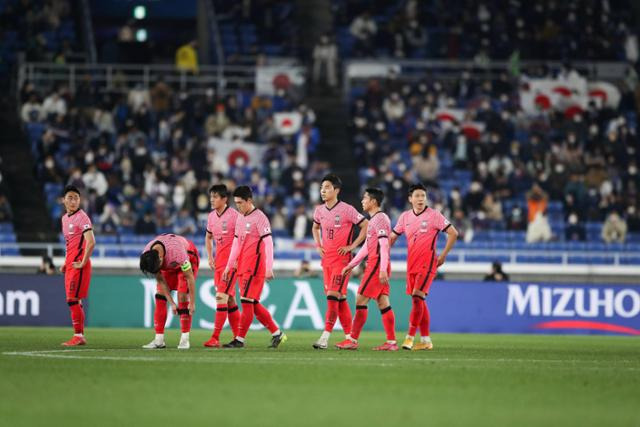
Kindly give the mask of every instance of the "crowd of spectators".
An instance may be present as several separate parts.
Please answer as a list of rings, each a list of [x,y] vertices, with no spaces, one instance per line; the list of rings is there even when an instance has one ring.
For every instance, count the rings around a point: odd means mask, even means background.
[[[518,97],[519,82],[504,75],[496,80],[475,80],[465,74],[456,81],[440,81],[429,79],[411,82],[392,73],[387,79],[370,79],[363,89],[354,89],[351,105],[351,137],[359,164],[362,184],[382,186],[389,196],[388,207],[393,216],[405,207],[406,188],[418,179],[434,189],[430,193],[433,205],[444,211],[468,241],[480,230],[510,230],[526,232],[526,242],[565,241],[583,241],[590,237],[586,225],[593,223],[604,224],[598,237],[607,242],[624,242],[627,232],[640,232],[639,177],[640,151],[638,147],[636,94],[637,76],[627,81],[618,110],[591,102],[584,113],[570,116],[552,110],[528,115],[520,107]],[[465,121],[478,124],[481,129],[471,133],[460,123],[439,119],[435,112],[444,108],[464,109]]]
[[[638,61],[638,41],[633,2],[628,0],[541,1],[533,2],[514,0],[466,0],[453,2],[441,0],[405,0],[401,1],[369,0],[333,0],[339,45],[343,56],[366,56],[408,58],[461,58],[482,61],[489,59],[506,59],[517,51],[522,58],[541,59],[619,60]]]
[[[160,78],[149,89],[138,85],[124,92],[101,92],[86,75],[73,93],[63,85],[41,95],[28,83],[22,90],[24,99],[21,114],[32,143],[32,151],[37,160],[37,175],[48,190],[72,183],[85,191],[85,209],[94,219],[97,232],[151,234],[168,231],[187,234],[200,233],[210,210],[208,188],[215,182],[224,182],[232,189],[238,185],[251,185],[259,205],[271,218],[274,229],[289,230],[299,236],[308,236],[309,225],[296,217],[308,217],[307,211],[319,200],[318,180],[328,169],[328,165],[315,159],[315,148],[319,142],[313,111],[282,89],[273,96],[257,96],[249,90],[240,90],[227,94],[218,94],[212,89],[201,95],[178,92]],[[215,150],[219,140],[230,142],[241,148],[255,143],[262,157],[248,162],[242,155],[231,161]],[[300,131],[292,135],[283,135],[277,128],[273,114],[281,111],[298,111],[303,119]],[[59,201],[52,197],[50,204],[54,218],[60,214]],[[122,83],[126,86],[126,77],[121,75]]]

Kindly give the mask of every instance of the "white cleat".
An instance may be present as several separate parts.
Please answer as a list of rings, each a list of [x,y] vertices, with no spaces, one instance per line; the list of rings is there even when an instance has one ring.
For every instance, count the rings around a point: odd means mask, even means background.
[[[148,344],[142,346],[143,349],[161,349],[166,348],[164,341],[158,341],[154,339]]]
[[[181,338],[179,343],[177,347],[179,349],[189,349],[190,347],[190,342],[188,338]]]
[[[329,340],[320,338],[313,344],[313,348],[316,349],[327,349],[328,347],[328,341]]]

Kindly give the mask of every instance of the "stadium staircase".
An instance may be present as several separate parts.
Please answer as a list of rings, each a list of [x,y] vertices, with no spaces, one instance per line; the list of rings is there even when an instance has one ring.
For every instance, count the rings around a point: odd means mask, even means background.
[[[3,174],[7,184],[9,201],[13,210],[14,228],[18,242],[46,242],[57,241],[57,233],[52,232],[52,226],[41,185],[34,174],[35,168],[30,151],[30,145],[26,137],[23,133],[15,105],[3,103],[0,109],[0,128],[3,132],[2,141],[0,145],[0,156],[3,160]]]

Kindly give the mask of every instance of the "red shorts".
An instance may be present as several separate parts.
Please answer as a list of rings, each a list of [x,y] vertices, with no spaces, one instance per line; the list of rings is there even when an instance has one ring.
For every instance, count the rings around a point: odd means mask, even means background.
[[[417,290],[428,294],[433,281],[436,276],[435,272],[430,273],[424,272],[420,272],[416,273],[407,273],[407,286],[406,291],[407,295],[412,295],[414,290]]]
[[[222,278],[225,268],[215,269],[214,278],[214,283],[216,287],[216,292],[226,294],[230,296],[235,296],[236,292],[236,288],[235,284],[237,280],[237,270],[234,269],[230,271],[230,275],[229,280],[225,282]]]
[[[67,300],[76,299],[82,299],[87,298],[89,290],[92,269],[90,260],[82,269],[75,269],[70,264],[65,266],[65,272],[64,277],[66,296]]]
[[[265,276],[257,276],[250,274],[245,274],[238,277],[239,286],[240,292],[241,297],[255,300],[259,301],[265,282]]]
[[[368,263],[365,269],[360,286],[359,285],[358,293],[368,298],[377,299],[381,296],[390,294],[390,288],[389,283],[385,284],[381,284],[379,277],[380,271],[379,262],[372,266]],[[389,278],[391,276],[390,263],[387,269],[387,271]]]
[[[161,273],[165,280],[170,290],[174,291],[175,290],[182,293],[188,293],[188,284],[181,268],[170,270],[161,270]],[[189,260],[191,264],[194,277],[196,280],[199,267],[199,257],[197,249],[192,242],[188,250],[189,256]],[[160,292],[160,287],[158,284],[157,290]]]
[[[324,284],[324,288],[325,294],[331,291],[340,293],[342,295],[346,295],[347,291],[347,286],[349,278],[349,274],[343,277],[341,273],[346,264],[341,263],[325,266],[323,266]]]

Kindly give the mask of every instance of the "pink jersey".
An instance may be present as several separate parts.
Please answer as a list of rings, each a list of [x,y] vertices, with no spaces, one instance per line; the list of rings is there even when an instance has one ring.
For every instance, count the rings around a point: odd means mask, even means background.
[[[220,214],[214,210],[209,214],[208,219],[206,232],[212,235],[215,245],[215,262],[216,268],[224,269],[227,263],[231,250],[234,238],[236,223],[239,214],[234,208],[226,207],[224,211]]]
[[[438,211],[427,207],[420,214],[416,214],[413,210],[406,211],[401,214],[393,231],[396,235],[406,234],[408,244],[407,273],[435,273],[436,268],[434,264],[437,260],[435,247],[437,238],[439,232],[444,231],[450,226],[450,222]]]
[[[84,237],[84,233],[92,229],[92,224],[90,219],[86,213],[81,209],[71,214],[66,214],[61,218],[62,230],[66,244],[66,255],[65,264],[69,264],[76,261],[82,261],[86,244]]]
[[[156,237],[145,246],[143,253],[151,249],[152,246],[159,243],[163,246],[165,253],[161,270],[174,270],[181,269],[184,271],[189,270],[191,266],[189,258],[189,252],[193,244],[187,239],[181,236],[173,234],[163,234]]]
[[[316,224],[321,226],[322,244],[325,254],[322,261],[323,265],[341,264],[345,265],[351,260],[351,254],[340,255],[337,250],[352,243],[354,239],[354,225],[358,225],[366,219],[352,206],[339,200],[330,210],[325,204],[317,206],[314,212],[313,219]]]
[[[367,265],[373,265],[379,261],[380,257],[380,250],[379,239],[388,239],[391,232],[391,223],[389,217],[383,212],[379,211],[370,218],[367,229],[367,237],[365,243],[367,246],[367,257],[368,255]]]
[[[236,223],[235,234],[239,241],[240,249],[238,260],[238,274],[250,274],[258,276],[264,276],[266,271],[264,238],[271,235],[271,231],[269,219],[261,210],[254,208],[251,212],[245,215],[238,215]]]

